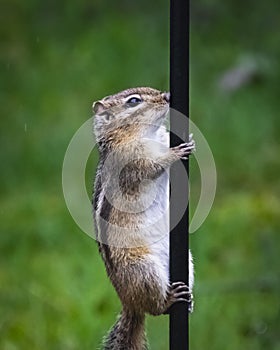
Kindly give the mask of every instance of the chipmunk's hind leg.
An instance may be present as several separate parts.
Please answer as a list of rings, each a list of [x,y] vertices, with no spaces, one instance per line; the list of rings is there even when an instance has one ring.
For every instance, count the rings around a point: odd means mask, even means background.
[[[188,307],[188,311],[190,314],[193,310],[193,304],[194,304],[192,292],[191,292],[189,287],[183,282],[173,282],[170,286],[170,288],[168,292],[168,306],[164,314],[169,314],[170,312],[170,307],[174,304],[178,302],[183,302],[187,303]]]

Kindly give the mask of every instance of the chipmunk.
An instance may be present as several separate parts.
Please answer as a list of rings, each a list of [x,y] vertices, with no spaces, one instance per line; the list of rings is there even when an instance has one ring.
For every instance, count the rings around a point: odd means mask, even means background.
[[[168,211],[169,195],[169,181],[168,170],[172,163],[188,157],[196,146],[190,135],[190,141],[169,149],[169,138],[165,123],[169,109],[170,94],[146,87],[128,89],[93,103],[94,121],[94,131],[100,155],[95,181],[95,189],[93,202],[96,237],[101,255],[105,263],[107,273],[122,303],[122,310],[115,324],[109,332],[104,342],[104,350],[144,350],[148,349],[144,326],[145,314],[158,315],[165,313],[174,302],[187,302],[192,310],[193,266],[191,253],[189,251],[189,286],[181,282],[170,283],[169,276],[169,215]]]

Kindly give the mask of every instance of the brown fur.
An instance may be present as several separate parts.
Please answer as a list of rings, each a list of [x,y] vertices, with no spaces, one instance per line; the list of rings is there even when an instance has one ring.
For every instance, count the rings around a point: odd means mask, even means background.
[[[157,180],[171,164],[182,156],[182,151],[167,148],[166,153],[158,156],[147,154],[147,148],[142,139],[147,131],[152,132],[161,126],[168,108],[167,95],[155,89],[144,87],[128,89],[114,95],[108,96],[94,104],[95,118],[95,134],[99,146],[100,158],[95,184],[95,196],[94,200],[96,237],[99,241],[99,249],[105,264],[107,273],[121,301],[123,308],[122,313],[106,338],[104,350],[147,350],[144,327],[145,313],[156,315],[162,314],[174,301],[169,290],[168,274],[162,275],[160,252],[154,252],[144,239],[145,217],[141,211],[131,212],[122,207],[123,203],[128,206],[138,200],[146,180]],[[139,95],[142,100],[140,108],[132,108],[127,102],[131,95]],[[117,170],[123,165],[121,172]],[[116,183],[114,176],[118,176]],[[146,186],[147,192],[151,189]],[[102,175],[105,182],[101,181]]]

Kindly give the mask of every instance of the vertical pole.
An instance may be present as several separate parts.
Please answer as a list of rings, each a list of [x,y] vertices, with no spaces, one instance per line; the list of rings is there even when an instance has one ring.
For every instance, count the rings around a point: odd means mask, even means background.
[[[190,5],[189,0],[170,0],[170,84],[171,100],[170,104],[171,108],[170,121],[170,146],[173,147],[188,140],[189,127],[187,118],[178,118],[172,117],[172,109],[180,112],[186,116],[189,116],[189,19]],[[186,192],[182,194],[182,184],[188,181],[185,170],[184,172],[177,162],[171,167],[170,172],[172,187],[172,193],[170,207],[170,224],[172,229],[170,233],[170,276],[172,282],[179,281],[183,281],[188,285],[188,248],[189,244],[188,237],[189,218],[188,201],[188,186],[184,186]],[[188,310],[187,303],[178,303],[173,305],[170,311],[170,350],[187,350],[189,342],[188,321]],[[185,212],[180,222],[174,227],[174,221],[179,208],[184,208]],[[188,175],[189,166],[187,161],[183,161]]]

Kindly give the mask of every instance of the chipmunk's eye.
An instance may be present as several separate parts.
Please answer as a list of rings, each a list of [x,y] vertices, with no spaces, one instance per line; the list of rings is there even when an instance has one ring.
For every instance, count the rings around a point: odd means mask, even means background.
[[[133,107],[142,102],[142,100],[140,96],[133,96],[127,100],[126,103],[128,105],[131,107]]]

